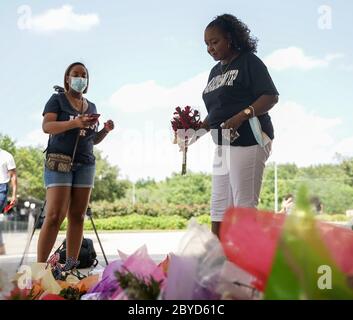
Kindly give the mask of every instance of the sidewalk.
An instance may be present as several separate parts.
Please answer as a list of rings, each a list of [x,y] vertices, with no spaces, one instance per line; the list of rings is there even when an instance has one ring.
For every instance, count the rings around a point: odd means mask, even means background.
[[[127,254],[131,254],[145,244],[149,254],[155,262],[161,262],[169,252],[175,252],[178,248],[178,244],[186,231],[155,232],[116,232],[108,233],[98,232],[104,250],[109,263],[110,262],[119,258],[118,251],[119,250]],[[0,256],[0,268],[5,271],[10,275],[14,274],[24,252],[28,237],[26,233],[7,233],[3,234],[6,248],[6,256]],[[29,248],[27,258],[23,263],[30,264],[36,261],[36,248],[38,239],[39,231],[36,231]],[[85,232],[84,236],[93,240],[95,249],[98,257],[99,265],[103,267],[106,265],[95,233]],[[60,233],[54,247],[55,249],[59,247],[65,237],[65,233]]]

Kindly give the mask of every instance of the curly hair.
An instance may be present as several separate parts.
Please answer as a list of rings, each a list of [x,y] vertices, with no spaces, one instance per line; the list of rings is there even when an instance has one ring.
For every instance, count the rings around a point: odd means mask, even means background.
[[[250,36],[250,30],[247,25],[233,15],[229,14],[225,14],[216,16],[214,20],[210,22],[206,28],[215,27],[219,28],[223,32],[231,39],[231,44],[232,48],[238,51],[243,52],[250,52],[255,53],[257,50],[257,45],[258,39],[254,37]]]
[[[89,75],[87,67],[82,63],[80,62],[75,62],[71,64],[70,64],[67,68],[64,75],[64,86],[66,91],[70,90],[69,89],[69,86],[67,82],[66,83],[66,78],[70,73],[71,70],[74,66],[79,65],[85,68],[87,73],[87,86],[83,92],[83,93],[87,93],[89,84]]]

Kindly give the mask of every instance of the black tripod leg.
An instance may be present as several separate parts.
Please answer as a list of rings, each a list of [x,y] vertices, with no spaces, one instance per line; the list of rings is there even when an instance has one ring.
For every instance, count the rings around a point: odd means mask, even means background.
[[[26,245],[25,249],[21,258],[21,260],[18,266],[17,270],[19,270],[19,269],[22,265],[26,255],[29,249],[30,244],[34,235],[36,229],[40,220],[41,215],[42,216],[46,203],[46,199],[45,201],[42,207],[41,206],[41,211],[40,213],[36,218],[33,228],[32,233],[28,242]]]
[[[109,264],[106,256],[102,245],[99,237],[93,220],[92,215],[89,215],[89,217],[90,219],[95,233],[101,249],[103,256],[105,260],[106,265],[108,265]]]

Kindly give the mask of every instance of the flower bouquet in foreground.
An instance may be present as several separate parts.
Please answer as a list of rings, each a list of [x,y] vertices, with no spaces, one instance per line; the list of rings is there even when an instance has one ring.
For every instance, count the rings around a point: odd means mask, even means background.
[[[30,278],[19,275],[12,288],[4,273],[0,272],[0,299],[23,300],[163,300],[271,299],[314,299],[353,299],[353,230],[316,220],[311,210],[309,199],[306,191],[303,189],[298,192],[296,206],[290,216],[248,208],[229,208],[226,213],[220,231],[220,240],[211,233],[208,226],[199,224],[192,219],[176,251],[170,254],[161,263],[156,263],[149,255],[145,245],[129,256],[119,251],[120,258],[112,262],[100,273],[81,280],[72,278],[65,281],[57,281],[53,278],[51,270],[45,268],[46,264],[34,264],[28,272]]]
[[[182,170],[181,174],[183,175],[186,174],[186,170],[187,154],[188,146],[192,137],[195,136],[195,131],[201,128],[202,123],[200,119],[200,115],[199,111],[193,109],[189,106],[187,106],[182,109],[178,106],[175,110],[173,118],[171,122],[174,133],[174,143],[180,145],[183,153]]]

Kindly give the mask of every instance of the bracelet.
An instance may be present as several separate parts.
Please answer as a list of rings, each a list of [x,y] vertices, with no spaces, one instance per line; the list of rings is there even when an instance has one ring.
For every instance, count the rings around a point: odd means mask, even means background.
[[[255,117],[255,111],[253,106],[251,105],[247,108],[250,108],[252,111],[253,117]]]

